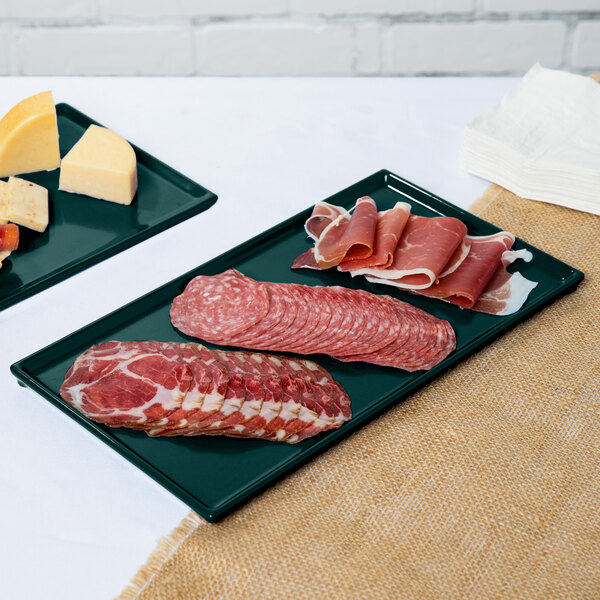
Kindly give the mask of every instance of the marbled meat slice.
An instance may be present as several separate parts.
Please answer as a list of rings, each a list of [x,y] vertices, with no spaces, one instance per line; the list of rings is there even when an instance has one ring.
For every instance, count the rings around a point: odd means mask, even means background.
[[[330,374],[314,362],[258,353],[232,352],[222,352],[224,360],[237,362],[239,368],[247,372],[255,372],[256,368],[265,369],[265,363],[270,364],[275,373],[287,375],[297,380],[296,384],[300,393],[300,401],[302,405],[318,414],[317,421],[305,427],[302,434],[296,441],[304,439],[322,431],[339,427],[342,423],[351,418],[350,401],[344,390],[332,379]],[[243,432],[242,428],[235,427],[239,432]]]
[[[190,417],[186,426],[166,433],[160,434],[169,436],[176,435],[199,435],[212,428],[217,429],[221,423],[240,409],[245,399],[245,387],[243,374],[230,372],[225,396],[219,409],[211,413],[209,416],[203,417],[198,413]]]
[[[78,357],[67,373],[59,393],[64,400],[91,419],[112,426],[137,426],[155,422],[172,413],[180,407],[193,378],[191,369],[180,361],[178,352],[161,342],[120,342],[112,341],[91,348]]]
[[[210,363],[207,359],[208,350],[198,344],[190,343],[173,344],[178,350],[182,361],[190,367],[193,379],[180,407],[152,424],[151,430],[183,426],[185,422],[185,417],[195,411],[202,409],[207,392],[210,393],[213,380],[213,372],[210,367]],[[143,428],[149,430],[147,423]]]
[[[91,348],[79,357],[69,370],[61,387],[61,394],[65,400],[92,419],[111,426],[125,426],[145,430],[150,436],[203,435],[225,435],[235,437],[250,437],[294,443],[330,429],[336,428],[350,418],[349,399],[343,390],[324,369],[312,362],[249,352],[214,351],[195,343],[137,342],[118,342],[114,341]]]
[[[204,396],[201,401],[194,396],[190,402],[185,398],[180,408],[172,414],[164,421],[160,422],[147,431],[150,436],[172,436],[181,434],[183,429],[195,422],[200,422],[210,417],[220,411],[228,388],[229,372],[216,358],[211,350],[199,344],[190,343],[186,344],[196,354],[198,363],[208,368],[210,372],[210,381]],[[196,370],[201,368],[197,365]]]
[[[281,441],[286,441],[292,436],[302,430],[316,421],[318,417],[318,413],[305,406],[302,401],[301,379],[287,375],[281,375],[283,398],[282,410],[279,417],[283,419],[283,424],[270,439]]]
[[[221,420],[212,424],[206,431],[212,434],[213,432],[226,434],[233,427],[238,425],[243,426],[249,421],[258,416],[261,410],[265,395],[261,376],[247,373],[240,374],[243,379],[244,391],[244,395],[240,404],[236,410]],[[249,429],[247,432],[254,431]]]

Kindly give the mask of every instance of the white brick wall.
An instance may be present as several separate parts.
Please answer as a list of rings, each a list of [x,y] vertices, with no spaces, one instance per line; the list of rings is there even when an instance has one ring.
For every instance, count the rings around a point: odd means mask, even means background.
[[[584,21],[577,24],[574,41],[573,56],[573,64],[580,68],[589,69],[597,68],[600,54],[600,21]]]
[[[322,24],[314,25],[295,23],[234,22],[207,26],[196,31],[196,42],[197,64],[200,71],[210,75],[236,75],[241,72],[250,75],[351,75],[354,40],[354,27]]]
[[[432,15],[446,13],[471,13],[475,7],[475,0],[291,0],[292,9],[298,12],[334,16],[359,15],[396,15],[425,14]]]
[[[14,37],[18,63],[18,73],[30,75],[76,74],[99,75],[191,75],[194,71],[191,27],[127,27],[99,26],[95,27],[43,27],[21,28],[15,32]]]
[[[558,67],[561,63],[567,27],[560,21],[526,22],[493,22],[405,24],[393,25],[389,29],[384,40],[384,73],[389,74],[413,74],[423,71],[434,73],[493,73],[524,72],[537,61],[548,67]]]
[[[496,74],[521,74],[537,61],[544,65],[584,73],[600,70],[600,0],[0,0],[0,74],[38,75],[347,75]]]

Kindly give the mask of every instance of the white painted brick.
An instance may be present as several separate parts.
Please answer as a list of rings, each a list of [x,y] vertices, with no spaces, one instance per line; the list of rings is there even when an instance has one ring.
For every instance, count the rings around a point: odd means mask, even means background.
[[[299,13],[319,14],[328,16],[341,15],[400,15],[415,14],[436,15],[450,13],[471,13],[475,8],[475,0],[292,0],[292,8]]]
[[[107,11],[108,16],[153,18],[168,17],[209,17],[271,15],[284,13],[288,7],[288,0],[172,0],[168,1],[162,0],[108,0]]]
[[[292,8],[295,12],[328,15],[355,15],[362,14],[375,15],[386,14],[390,15],[417,14],[470,13],[475,9],[475,0],[292,0]]]
[[[387,74],[466,73],[523,73],[537,61],[548,67],[557,67],[561,64],[562,51],[566,36],[566,25],[561,22],[542,22],[524,21],[520,22],[494,22],[423,24],[415,23],[394,25],[388,30],[384,44],[384,69]]]
[[[10,17],[20,19],[26,19],[35,22],[41,20],[50,20],[58,22],[64,22],[72,19],[80,21],[84,19],[99,17],[99,4],[98,0],[0,0],[0,3],[8,5],[8,12]]]
[[[191,32],[188,28],[162,27],[133,28],[119,27],[93,27],[69,28],[55,27],[51,28],[24,28],[16,31],[16,42],[19,70],[21,74],[34,75],[184,75],[193,73],[193,57]]]
[[[575,32],[573,50],[573,62],[577,67],[592,69],[600,69],[600,21],[585,21],[577,24]]]
[[[10,33],[4,30],[0,29],[0,74],[5,75],[9,73],[10,67],[10,61],[9,57],[10,45],[11,40],[10,37]]]
[[[483,10],[492,13],[517,13],[540,12],[565,12],[588,11],[600,11],[600,0],[483,0]]]
[[[381,26],[377,23],[363,23],[356,26],[356,59],[354,67],[354,73],[362,75],[373,75],[379,73],[381,66],[381,62],[380,58],[381,52],[380,46],[381,32]]]
[[[348,75],[352,72],[354,45],[353,30],[351,26],[341,26],[313,25],[294,23],[261,23],[251,22],[210,25],[197,31],[196,38],[197,69],[199,73],[213,75]]]

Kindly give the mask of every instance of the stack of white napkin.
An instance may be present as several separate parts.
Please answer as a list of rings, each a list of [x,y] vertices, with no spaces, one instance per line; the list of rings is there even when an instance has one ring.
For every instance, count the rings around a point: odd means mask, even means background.
[[[535,65],[516,86],[491,111],[476,119],[465,128],[460,158],[461,166],[469,172],[496,183],[522,197],[553,203],[600,215],[600,84],[587,77],[549,69]]]

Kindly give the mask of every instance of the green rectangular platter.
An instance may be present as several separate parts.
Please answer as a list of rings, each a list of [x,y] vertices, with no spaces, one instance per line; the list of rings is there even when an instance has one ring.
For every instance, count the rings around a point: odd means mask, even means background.
[[[516,267],[525,277],[539,282],[522,309],[514,315],[499,317],[461,309],[453,305],[368,282],[336,271],[290,270],[293,259],[311,246],[302,226],[311,213],[310,208],[271,229],[53,344],[12,365],[11,369],[22,385],[28,386],[62,410],[170,491],[208,521],[216,521],[257,493],[339,441],[387,408],[397,403],[566,292],[574,290],[583,278],[582,273],[521,240],[516,241],[515,248],[529,248],[535,257],[530,263],[521,263]],[[181,293],[190,279],[199,274],[215,274],[233,267],[256,279],[317,285],[339,285],[398,297],[452,323],[457,335],[457,350],[432,370],[412,373],[361,363],[342,363],[324,355],[313,356],[348,392],[352,402],[353,418],[339,429],[316,436],[295,445],[258,440],[215,437],[148,438],[143,432],[105,427],[89,421],[59,398],[59,388],[68,369],[78,355],[94,344],[114,339],[131,340],[190,341],[170,324],[169,311],[173,298]],[[350,208],[360,196],[371,195],[380,210],[390,208],[399,200],[411,202],[415,214],[431,216],[444,215],[457,217],[467,225],[470,234],[486,235],[500,230],[494,226],[383,169],[326,200]]]
[[[131,205],[127,206],[58,190],[59,169],[37,172],[18,176],[47,188],[49,193],[50,224],[44,233],[39,233],[20,226],[20,247],[5,260],[0,271],[0,310],[4,309],[209,208],[217,199],[216,195],[134,145],[137,162],[138,190]],[[89,126],[97,123],[68,104],[62,103],[56,106],[60,151],[63,158]]]

